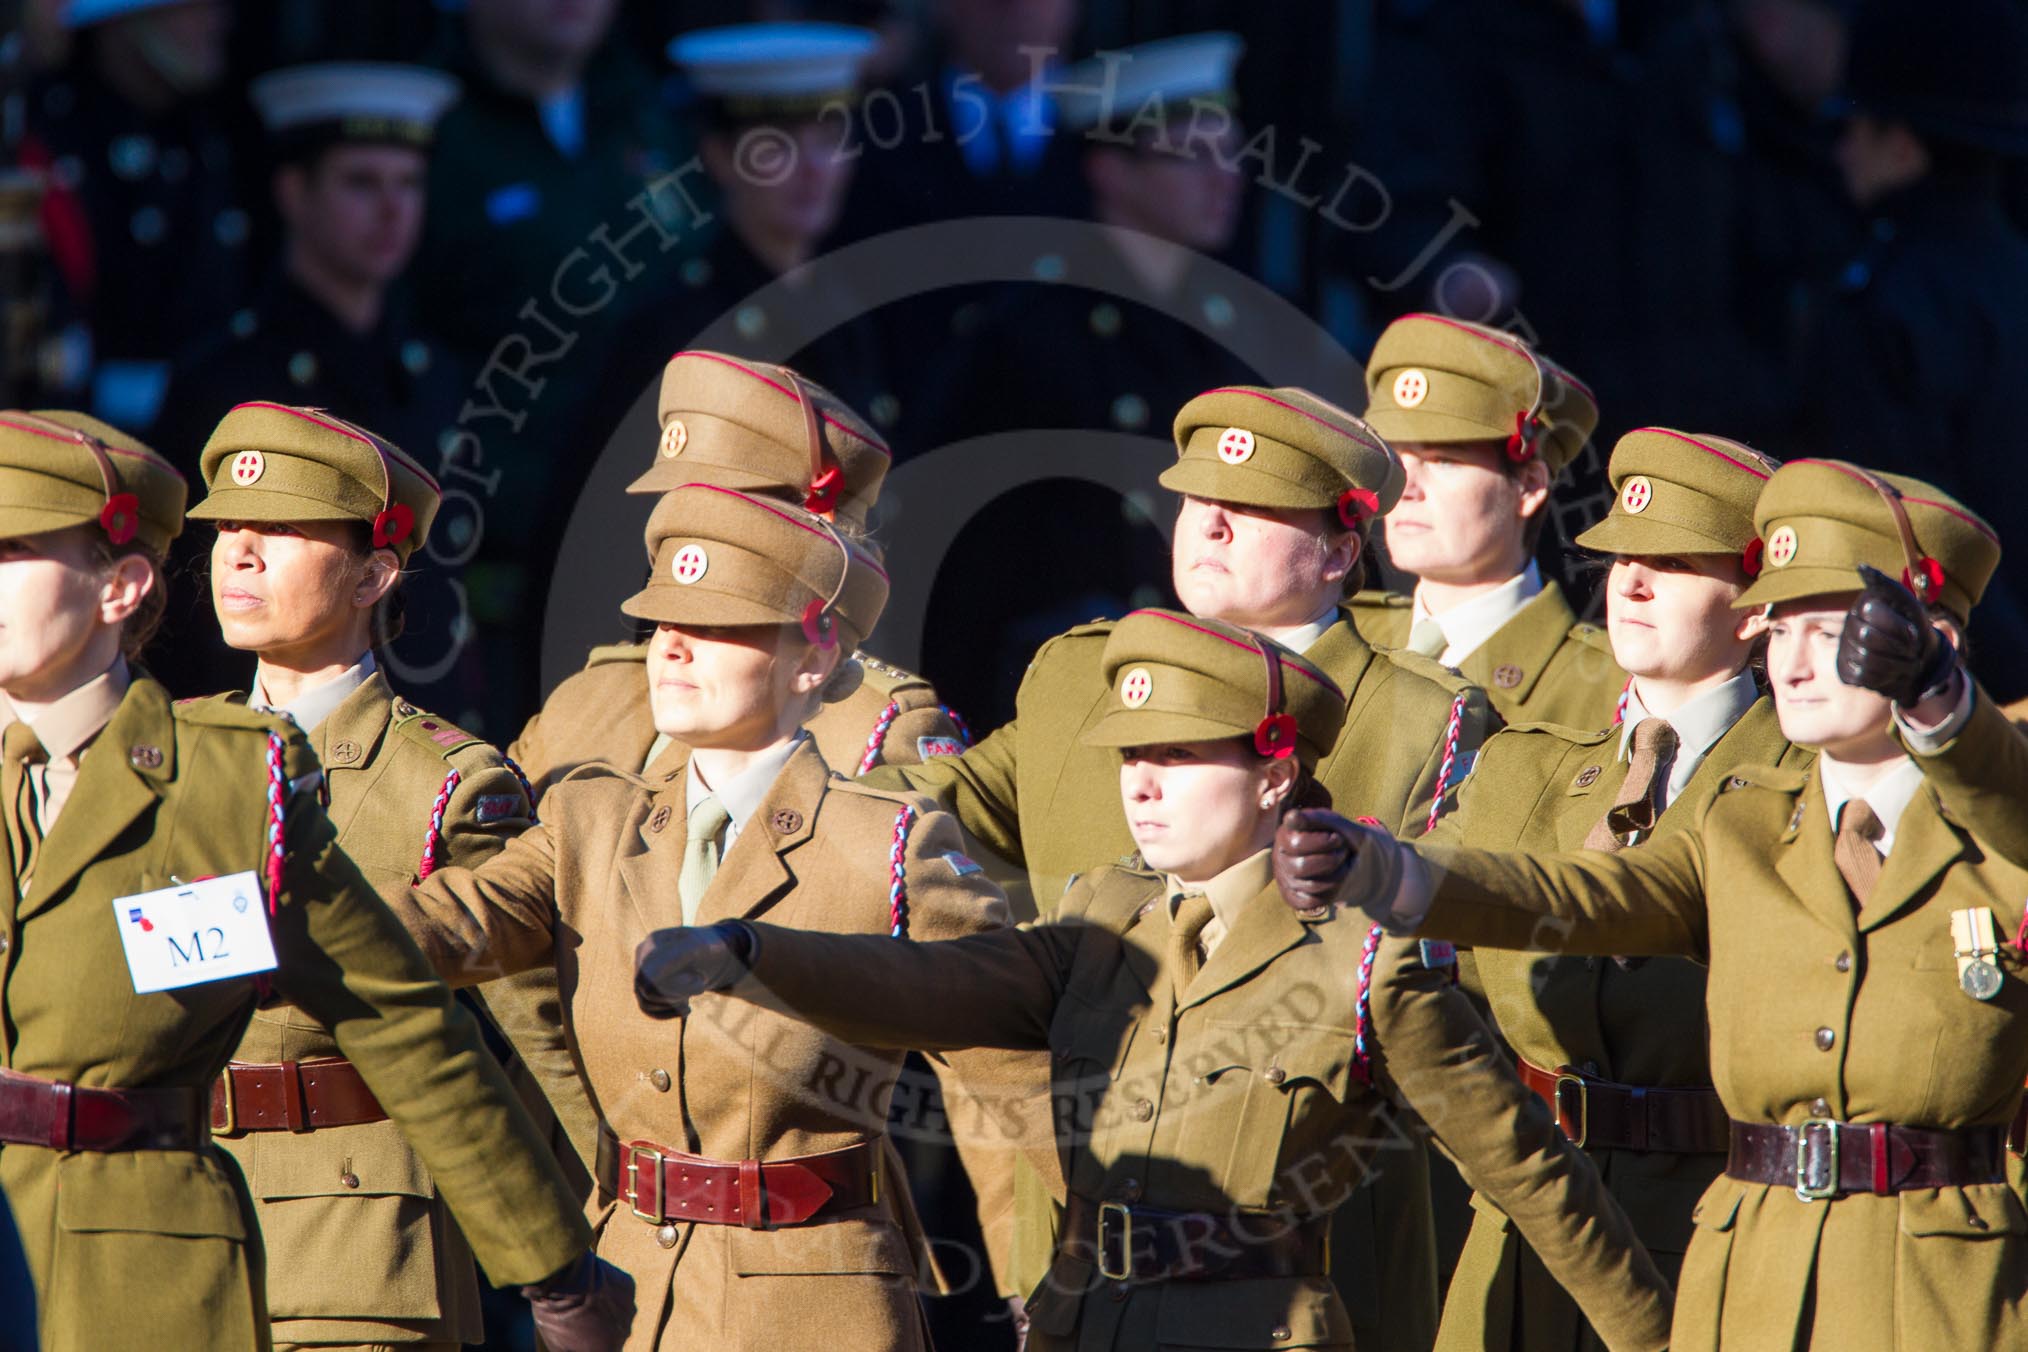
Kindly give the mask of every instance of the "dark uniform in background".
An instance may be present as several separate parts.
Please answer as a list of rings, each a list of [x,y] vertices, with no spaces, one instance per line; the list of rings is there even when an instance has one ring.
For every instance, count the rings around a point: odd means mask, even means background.
[[[2028,154],[2028,23],[2012,0],[1951,0],[1931,6],[1879,5],[1863,10],[1855,22],[1844,102],[1853,119],[1878,127],[1904,127],[1922,143],[1928,171],[1869,200],[1866,244],[1837,279],[1814,324],[1799,401],[1804,448],[1923,478],[1972,502],[2015,505],[2028,500],[2028,458],[2002,449],[2015,445],[2016,399],[2028,383],[2028,240],[2004,210],[2000,190],[2002,164]],[[2028,692],[2028,564],[2018,559],[2001,564],[1986,598],[1969,662],[1978,678],[2003,701]],[[1856,125],[1840,150],[1849,175],[1854,172]]]
[[[63,16],[75,42],[69,63],[32,83],[26,102],[22,163],[47,175],[42,222],[60,289],[52,326],[62,331],[60,358],[44,376],[54,395],[88,401],[96,413],[125,427],[148,428],[159,411],[172,360],[191,335],[221,325],[252,288],[252,223],[234,167],[239,156],[230,106],[211,92],[224,70],[226,11],[212,0],[192,6],[159,0],[79,0]]]

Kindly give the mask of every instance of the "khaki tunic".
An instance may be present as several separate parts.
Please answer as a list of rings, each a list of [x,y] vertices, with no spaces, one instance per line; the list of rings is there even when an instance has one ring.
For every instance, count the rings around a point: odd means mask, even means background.
[[[536,1282],[564,1266],[586,1247],[587,1228],[536,1132],[481,1042],[478,1032],[343,851],[314,791],[319,765],[301,734],[285,722],[226,707],[174,707],[158,684],[138,679],[83,761],[71,805],[47,836],[29,895],[0,894],[0,1064],[23,1073],[96,1087],[208,1089],[243,1036],[257,999],[251,979],[225,980],[165,993],[134,995],[114,917],[113,900],[188,879],[263,869],[269,729],[285,734],[285,772],[297,787],[287,800],[287,874],[271,925],[279,963],[275,984],[287,998],[323,1019],[411,1144],[496,1284]],[[43,1338],[50,1352],[266,1348],[270,1336],[254,1207],[237,1165],[220,1150],[59,1153],[42,1147],[0,1145],[0,1185],[14,1211],[40,1294]]]
[[[1226,936],[1179,994],[1168,956],[1167,882],[1156,874],[1108,866],[1079,879],[1050,921],[946,944],[887,947],[763,926],[749,992],[855,1042],[934,1049],[978,1045],[1049,1047],[1054,1054],[1064,1167],[1071,1190],[1093,1201],[1124,1201],[1172,1211],[1316,1216],[1344,1203],[1386,1144],[1418,1129],[1403,1105],[1426,1121],[1468,1174],[1509,1206],[1620,1348],[1661,1347],[1666,1340],[1668,1292],[1590,1166],[1561,1136],[1542,1103],[1523,1088],[1444,966],[1425,966],[1415,941],[1383,941],[1372,971],[1368,1062],[1360,1052],[1357,970],[1368,931],[1348,915],[1298,918],[1270,884],[1247,899]],[[1119,1286],[1101,1280],[1086,1243],[1066,1244],[1029,1302],[1032,1352],[1138,1352],[1153,1348],[1355,1347],[1353,1322],[1332,1283],[1321,1275]],[[1406,1310],[1384,1290],[1371,1316],[1384,1327]],[[842,969],[863,974],[864,988],[844,989],[831,975]]]
[[[606,645],[593,650],[585,668],[560,684],[507,751],[528,776],[538,797],[581,765],[601,762],[655,779],[684,762],[681,745],[668,745],[651,767],[646,760],[657,738],[644,669],[648,643]],[[876,765],[906,765],[962,747],[968,739],[928,681],[862,653],[854,653],[860,683],[842,699],[823,704],[805,727],[829,766],[850,777]]]
[[[1585,852],[1538,856],[1421,846],[1443,876],[1425,930],[1470,942],[1582,952],[1684,954],[1709,964],[1707,1008],[1713,1081],[1734,1120],[1794,1125],[1814,1116],[1945,1129],[2005,1124],[2017,1110],[2028,1065],[2028,973],[2011,947],[2002,952],[2006,983],[1992,1002],[1975,1001],[1958,988],[1949,913],[1986,905],[2004,936],[2019,929],[2028,881],[2028,744],[1982,695],[1965,732],[1935,757],[1918,757],[1927,781],[1905,812],[1872,899],[1858,915],[1833,859],[1833,833],[1818,775],[1793,767],[1736,769],[1692,827],[1614,856]],[[1718,1177],[1692,1212],[1695,1229],[1682,1270],[1672,1344],[1676,1350],[1820,1348],[1966,1349],[2028,1346],[2028,1212],[2006,1183],[1803,1201],[1788,1189]]]
[[[1661,957],[1626,966],[1603,957],[1569,957],[1483,948],[1468,955],[1504,1038],[1515,1053],[1547,1071],[1574,1066],[1586,1074],[1643,1086],[1708,1087],[1712,1082],[1705,1035],[1705,968],[1687,958]],[[1526,724],[1491,738],[1461,792],[1459,811],[1440,822],[1428,841],[1543,853],[1577,849],[1614,801],[1630,767],[1619,755],[1621,727],[1585,734],[1550,724]],[[1437,1346],[1450,1352],[1596,1347],[1580,1312],[1492,1199],[1475,1195],[1473,1225],[1447,1295]],[[1675,1280],[1692,1231],[1691,1214],[1699,1198],[1724,1168],[1724,1156],[1589,1149],[1588,1154],[1666,1277]],[[1762,697],[1716,742],[1657,822],[1653,838],[1692,828],[1737,767],[1808,763],[1810,755],[1786,743],[1770,700]]]
[[[268,1305],[278,1343],[479,1342],[485,1335],[471,1255],[426,1169],[392,1121],[296,1132],[268,1131],[219,1138],[219,1145],[237,1159],[253,1195],[268,1259]],[[330,797],[326,808],[342,847],[373,886],[412,880],[428,847],[433,812],[451,772],[460,776],[444,811],[435,862],[475,867],[531,822],[526,792],[492,747],[394,696],[383,673],[375,672],[307,735],[324,768]],[[283,1003],[257,1011],[232,1059],[267,1064],[341,1055],[325,1023],[295,1005]],[[243,694],[200,701],[199,706],[243,704]]]
[[[1506,723],[1551,722],[1582,728],[1598,727],[1613,717],[1628,676],[1614,661],[1608,638],[1599,626],[1579,622],[1558,583],[1551,581],[1458,666],[1462,676],[1485,691],[1493,708]],[[1367,589],[1350,601],[1347,613],[1363,638],[1377,648],[1398,649],[1407,646],[1413,617],[1413,596]]]
[[[908,786],[937,796],[986,849],[1027,870],[1034,901],[1046,915],[1076,875],[1131,855],[1135,848],[1121,807],[1117,752],[1083,745],[1082,734],[1108,712],[1111,693],[1100,666],[1110,621],[1073,628],[1039,648],[1017,696],[1017,717],[956,758],[937,758],[912,769],[874,771],[867,781],[884,787]],[[1449,793],[1489,729],[1490,716],[1482,693],[1428,659],[1371,649],[1342,615],[1304,654],[1345,691],[1349,711],[1338,742],[1316,773],[1341,812],[1376,817],[1407,837],[1421,834],[1436,798],[1454,712],[1458,735],[1445,790]],[[1371,1352],[1425,1352],[1437,1329],[1436,1248],[1426,1158],[1419,1145],[1390,1153],[1375,1182],[1340,1212],[1333,1248],[1363,1345]],[[1030,1286],[1051,1242],[1025,1184],[1013,1284]],[[1385,1297],[1397,1313],[1386,1322],[1372,1316]]]
[[[687,1019],[660,1021],[641,1012],[633,994],[635,947],[654,930],[682,923],[678,887],[685,842],[684,775],[655,783],[592,768],[544,795],[541,822],[478,870],[444,869],[419,887],[385,889],[384,896],[455,983],[554,964],[569,1048],[580,1061],[596,1110],[620,1141],[649,1140],[723,1161],[783,1159],[883,1140],[901,1055],[857,1048],[786,1017],[716,996],[700,999]],[[603,1193],[591,1205],[600,1254],[635,1276],[639,1309],[628,1348],[924,1349],[917,1293],[918,1267],[905,1231],[906,1190],[894,1179],[877,1205],[774,1231],[683,1223],[649,1226]],[[919,811],[902,852],[911,938],[954,937],[1007,924],[1000,892],[962,856],[956,823],[918,799],[873,792],[830,774],[813,744],[799,745],[723,859],[698,913],[698,924],[753,915],[796,926],[887,935],[890,928],[890,855],[903,808]],[[1047,1058],[986,1051],[962,1060],[965,1079],[995,1104],[1046,1103]],[[842,987],[857,984],[850,973],[832,973]],[[1036,1158],[1052,1161],[1045,1133]]]

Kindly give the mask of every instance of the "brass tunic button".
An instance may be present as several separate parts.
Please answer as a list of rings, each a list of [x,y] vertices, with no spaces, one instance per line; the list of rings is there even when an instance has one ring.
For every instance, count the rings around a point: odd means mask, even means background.
[[[1982,1216],[1974,1215],[1968,1218],[1968,1222],[1974,1229],[1983,1230],[1987,1229],[1989,1224]]]
[[[659,833],[667,826],[672,814],[671,810],[666,804],[655,809],[649,820],[648,824],[650,831]]]
[[[1836,1032],[1828,1027],[1820,1027],[1815,1033],[1815,1045],[1819,1050],[1828,1052],[1834,1047],[1836,1040]]]
[[[159,769],[163,762],[163,754],[158,747],[146,744],[136,744],[130,750],[130,762],[137,769]]]
[[[9,949],[9,942],[5,935],[0,935],[0,955],[6,954]]]
[[[1120,1200],[1129,1203],[1137,1202],[1141,1198],[1143,1191],[1138,1179],[1128,1178],[1123,1182],[1118,1190]]]
[[[1123,1280],[1112,1284],[1110,1291],[1110,1296],[1113,1301],[1118,1302],[1125,1301],[1130,1293],[1130,1285]]]
[[[1151,1036],[1158,1046],[1167,1043],[1169,1034],[1166,1028],[1158,1026],[1152,1032]]]
[[[361,1185],[358,1176],[354,1173],[348,1171],[341,1174],[341,1184],[348,1189],[356,1189]]]
[[[1851,957],[1849,953],[1841,952],[1834,961],[1835,970],[1840,973],[1846,973],[1850,971],[1851,965]]]
[[[677,1241],[677,1227],[672,1224],[665,1224],[658,1227],[656,1234],[657,1243],[665,1249],[673,1248]]]
[[[1811,1115],[1815,1118],[1828,1118],[1831,1114],[1829,1105],[1826,1099],[1819,1097],[1811,1102]]]
[[[329,759],[334,764],[349,764],[357,760],[360,754],[360,748],[356,742],[348,739],[337,742],[331,749]]]
[[[1495,685],[1503,689],[1512,689],[1518,686],[1523,678],[1522,670],[1517,666],[1510,664],[1503,664],[1494,670],[1493,677]],[[1283,1330],[1277,1336],[1288,1337],[1287,1333]]]
[[[1275,1325],[1270,1334],[1272,1341],[1288,1341],[1292,1336],[1290,1328],[1286,1325]]]
[[[1579,772],[1574,781],[1574,786],[1578,788],[1588,788],[1600,777],[1601,767],[1597,766],[1590,766]]]
[[[1270,1066],[1263,1075],[1269,1084],[1280,1085],[1287,1079],[1286,1071],[1278,1066]]]
[[[653,1087],[659,1092],[668,1092],[671,1086],[671,1078],[667,1069],[657,1068],[651,1071],[648,1078]]]
[[[1136,1102],[1133,1109],[1135,1119],[1142,1122],[1150,1121],[1154,1115],[1154,1106],[1150,1100],[1142,1099]]]

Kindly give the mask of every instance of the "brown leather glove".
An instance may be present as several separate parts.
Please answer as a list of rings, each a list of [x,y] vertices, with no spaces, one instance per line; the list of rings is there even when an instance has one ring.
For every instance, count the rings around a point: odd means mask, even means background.
[[[1326,809],[1294,809],[1283,816],[1277,831],[1273,851],[1273,876],[1286,904],[1299,911],[1311,911],[1346,900],[1345,889],[1355,863],[1363,829],[1348,818]]]
[[[522,1287],[522,1294],[529,1302],[541,1344],[549,1352],[617,1352],[629,1338],[635,1312],[635,1284],[630,1275],[588,1251],[570,1265],[542,1283]]]
[[[1920,601],[1906,585],[1867,565],[1859,567],[1865,587],[1848,611],[1839,644],[1836,670],[1845,684],[1863,687],[1888,696],[1905,710],[1948,689],[1959,660],[1954,647],[1929,620]]]
[[[660,1019],[685,1016],[694,995],[730,988],[746,975],[756,949],[754,932],[741,921],[727,921],[708,927],[676,927],[657,930],[637,945],[635,991],[639,1008],[652,1017]]]

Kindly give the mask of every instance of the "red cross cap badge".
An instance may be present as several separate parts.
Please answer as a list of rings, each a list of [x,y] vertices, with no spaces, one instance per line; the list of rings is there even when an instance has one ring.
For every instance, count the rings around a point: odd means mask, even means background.
[[[676,582],[687,586],[695,583],[705,575],[708,567],[708,556],[703,547],[696,544],[689,544],[678,550],[672,561],[672,571]]]
[[[665,458],[672,458],[679,455],[687,445],[688,429],[681,419],[673,419],[664,427],[661,439],[660,452]]]
[[[1766,563],[1775,568],[1785,567],[1793,561],[1798,551],[1798,539],[1795,529],[1789,525],[1778,529],[1768,538],[1764,553]]]
[[[1152,693],[1152,677],[1146,668],[1137,667],[1127,672],[1121,682],[1120,693],[1123,704],[1129,708],[1138,708],[1146,704]]]
[[[1252,457],[1255,447],[1255,440],[1252,433],[1242,428],[1230,427],[1221,435],[1217,448],[1219,457],[1226,463],[1234,465],[1242,464]]]
[[[241,487],[251,486],[262,477],[265,467],[264,457],[261,452],[249,450],[238,453],[231,463],[230,474],[234,484]]]
[[[1633,476],[1628,479],[1621,490],[1620,503],[1623,510],[1630,514],[1637,515],[1645,511],[1653,502],[1653,490],[1650,482],[1645,476]]]
[[[1402,408],[1414,408],[1423,403],[1429,392],[1429,381],[1426,373],[1419,369],[1411,368],[1401,371],[1395,378],[1392,389],[1395,403]]]

